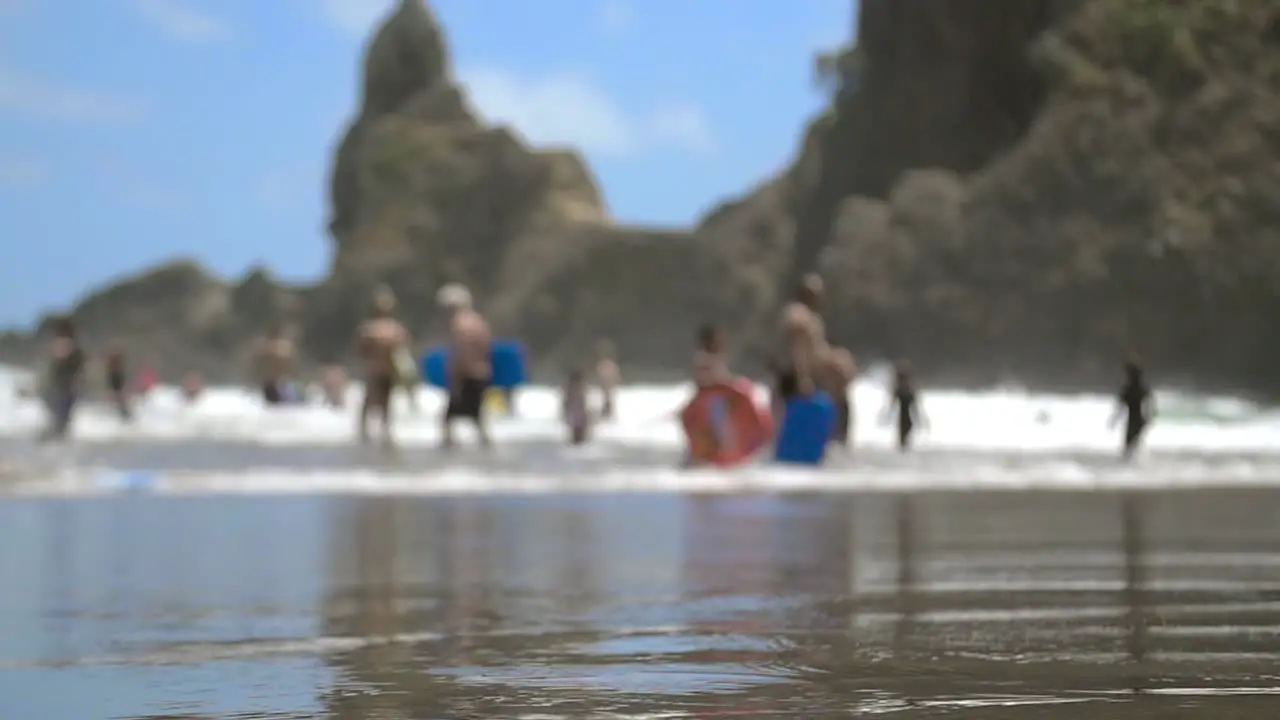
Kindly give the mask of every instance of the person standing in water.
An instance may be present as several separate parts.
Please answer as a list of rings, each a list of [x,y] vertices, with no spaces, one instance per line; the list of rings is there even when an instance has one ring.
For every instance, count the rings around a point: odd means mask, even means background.
[[[589,437],[591,420],[588,399],[588,387],[584,372],[574,369],[569,373],[562,391],[562,418],[569,431],[569,440],[572,445],[581,445],[586,443]]]
[[[104,358],[104,367],[105,381],[111,403],[116,409],[122,421],[128,422],[133,419],[126,361],[123,345],[118,342],[112,342],[109,346]]]
[[[71,318],[59,318],[54,325],[44,397],[50,416],[50,423],[41,436],[41,441],[62,440],[68,437],[76,406],[82,387],[86,359],[84,351],[78,341],[75,327]]]
[[[295,360],[295,347],[282,326],[273,326],[264,338],[259,342],[255,355],[256,369],[264,402],[270,406],[276,406],[284,403],[289,399],[286,385],[293,373]]]
[[[597,361],[595,371],[595,380],[600,393],[601,401],[599,415],[602,420],[608,421],[614,419],[615,409],[615,397],[617,388],[620,383],[620,370],[615,358],[615,350],[611,341],[601,340],[597,346]]]
[[[470,291],[462,284],[450,284],[442,287],[437,296],[438,303],[450,313],[447,379],[449,386],[449,398],[441,418],[443,445],[447,448],[454,446],[453,421],[464,418],[474,422],[481,446],[488,447],[492,444],[484,419],[484,399],[491,377],[492,334],[488,322],[474,308]]]
[[[853,408],[850,394],[852,385],[856,376],[856,361],[851,352],[843,348],[832,347],[824,356],[818,384],[831,398],[835,407],[835,421],[832,432],[831,441],[847,447],[851,446],[851,429],[853,421]]]
[[[721,329],[714,324],[705,323],[698,328],[695,351],[692,360],[692,377],[696,387],[702,389],[730,382],[733,378],[727,363],[725,338]],[[725,409],[722,403],[716,403],[709,408],[713,420],[698,437],[692,439],[695,443],[704,444],[709,448],[719,448],[724,441]],[[688,468],[696,465],[692,448],[683,460],[682,467]]]
[[[1119,421],[1123,413],[1126,419],[1125,430],[1122,442],[1122,455],[1125,460],[1130,460],[1140,447],[1141,440],[1155,413],[1153,394],[1146,379],[1144,370],[1136,360],[1128,360],[1124,366],[1125,381],[1117,395],[1117,406],[1108,426],[1113,428]]]
[[[928,425],[921,407],[918,392],[912,378],[909,365],[905,362],[899,362],[895,368],[895,377],[891,397],[882,417],[882,421],[888,420],[896,411],[897,419],[897,440],[899,451],[904,452],[910,450],[913,434],[917,425]]]
[[[693,378],[696,386],[702,388],[731,381],[733,377],[728,368],[723,330],[715,325],[708,322],[699,327],[695,352],[693,356]]]
[[[773,408],[776,424],[781,427],[782,414],[787,402],[794,398],[809,396],[816,388],[815,382],[820,363],[827,346],[825,324],[819,312],[824,291],[823,281],[816,273],[810,273],[803,278],[793,300],[783,309],[780,321],[780,341],[775,369]]]
[[[391,402],[392,395],[397,383],[395,355],[399,349],[409,344],[408,332],[394,316],[397,301],[389,287],[382,286],[374,292],[371,316],[361,324],[358,333],[359,352],[364,362],[364,396],[359,414],[358,437],[362,443],[369,441],[369,416],[375,412],[379,415],[383,446],[388,447],[393,446]]]

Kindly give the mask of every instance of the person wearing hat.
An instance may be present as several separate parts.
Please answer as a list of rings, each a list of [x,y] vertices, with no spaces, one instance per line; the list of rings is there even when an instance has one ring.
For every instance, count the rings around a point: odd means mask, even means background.
[[[443,444],[446,448],[454,445],[453,422],[459,419],[467,419],[474,423],[481,445],[487,447],[492,443],[484,419],[485,394],[490,382],[492,369],[490,362],[492,335],[488,322],[474,308],[470,291],[462,284],[452,283],[441,288],[437,295],[437,302],[449,315],[449,351],[447,355],[448,400],[441,419]]]

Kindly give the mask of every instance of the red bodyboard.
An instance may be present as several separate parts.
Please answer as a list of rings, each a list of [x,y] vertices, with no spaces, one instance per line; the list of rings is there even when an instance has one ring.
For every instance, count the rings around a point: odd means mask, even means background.
[[[688,443],[690,458],[694,464],[732,466],[745,462],[771,439],[773,431],[772,417],[767,408],[755,402],[753,385],[746,378],[738,378],[730,382],[699,388],[697,392],[681,411],[681,421]],[[713,409],[716,404],[723,408],[723,425],[717,429]]]

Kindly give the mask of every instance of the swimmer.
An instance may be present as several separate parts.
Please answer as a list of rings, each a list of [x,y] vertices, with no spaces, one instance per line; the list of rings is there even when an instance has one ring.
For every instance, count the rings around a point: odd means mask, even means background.
[[[854,356],[846,349],[833,347],[823,355],[818,384],[831,398],[835,406],[836,416],[830,441],[849,447],[851,443],[851,430],[853,422],[853,409],[850,391],[856,376],[856,362]]]
[[[282,404],[288,400],[286,384],[294,371],[295,355],[294,343],[281,326],[274,326],[258,344],[255,354],[256,369],[264,402],[271,407]]]
[[[584,373],[575,369],[569,373],[564,387],[562,391],[562,419],[569,431],[569,440],[572,445],[580,445],[585,444],[589,436],[591,420],[587,394],[587,385]]]
[[[890,400],[881,418],[882,422],[887,421],[896,409],[897,421],[897,441],[899,450],[904,453],[910,449],[913,434],[917,425],[927,426],[928,422],[923,413],[917,390],[912,379],[909,365],[905,362],[899,362],[895,368],[894,384]]]
[[[439,291],[436,301],[450,314],[448,366],[446,373],[449,390],[449,398],[441,418],[443,445],[447,448],[454,446],[452,427],[454,420],[464,418],[474,422],[481,446],[490,447],[491,440],[484,421],[484,399],[491,377],[492,334],[488,322],[474,309],[470,290],[459,284],[448,284]]]
[[[1114,428],[1124,414],[1126,421],[1125,430],[1122,441],[1122,457],[1126,460],[1130,460],[1140,447],[1141,440],[1155,413],[1153,395],[1146,380],[1144,370],[1136,360],[1128,360],[1124,366],[1125,381],[1117,395],[1117,407],[1110,420],[1109,427]]]
[[[790,399],[809,395],[815,390],[815,376],[821,358],[827,347],[825,324],[819,312],[824,292],[823,280],[816,274],[808,274],[803,279],[792,301],[783,309],[780,321],[780,339],[775,366],[775,381],[773,399],[774,414],[780,428],[782,410]]]
[[[617,388],[620,383],[620,370],[616,360],[616,353],[612,342],[602,339],[597,345],[597,361],[595,371],[595,380],[600,393],[601,403],[599,415],[602,420],[613,420],[615,409],[615,397]]]
[[[126,360],[123,346],[118,342],[112,342],[109,346],[104,358],[104,366],[105,382],[111,403],[116,409],[122,421],[128,422],[132,420],[132,411],[127,376]]]
[[[40,436],[41,441],[66,439],[69,434],[77,402],[82,391],[84,369],[86,364],[85,354],[77,338],[76,328],[71,318],[59,318],[54,325],[44,396],[45,402],[50,414],[50,423]]]
[[[389,287],[378,287],[374,294],[372,312],[369,318],[362,323],[358,332],[359,351],[364,361],[364,396],[359,415],[358,436],[361,442],[369,441],[369,416],[376,411],[381,422],[382,441],[385,448],[393,445],[391,399],[396,383],[395,355],[399,349],[408,345],[409,340],[407,332],[401,323],[394,318],[396,299]]]

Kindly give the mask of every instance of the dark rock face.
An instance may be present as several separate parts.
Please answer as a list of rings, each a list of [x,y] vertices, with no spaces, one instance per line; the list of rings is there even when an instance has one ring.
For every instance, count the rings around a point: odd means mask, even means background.
[[[508,257],[521,257],[520,272],[505,275],[549,277],[560,263],[572,261],[580,228],[604,229],[608,215],[590,172],[577,154],[569,151],[532,151],[507,128],[485,126],[473,115],[452,78],[443,41],[435,22],[421,1],[405,0],[371,41],[366,55],[364,100],[357,117],[339,147],[332,180],[333,217],[331,227],[336,247],[332,278],[318,288],[303,344],[315,357],[343,360],[371,287],[382,281],[390,285],[400,298],[404,319],[415,336],[439,331],[433,297],[436,289],[448,281],[468,283],[483,304],[496,296]]]
[[[861,0],[856,75],[806,130],[795,159],[783,173],[709,212],[691,232],[613,226],[588,167],[570,150],[532,150],[510,131],[478,121],[452,77],[442,33],[421,0],[403,0],[368,45],[362,104],[336,151],[332,180],[334,258],[331,276],[312,289],[283,289],[258,273],[230,288],[183,264],[163,268],[86,299],[74,313],[89,334],[133,338],[168,367],[237,368],[253,336],[275,322],[298,325],[307,357],[324,362],[349,360],[351,334],[376,283],[392,285],[414,336],[429,340],[441,331],[432,296],[444,281],[468,282],[501,333],[524,337],[542,370],[559,372],[603,336],[613,339],[629,368],[683,370],[697,323],[717,320],[730,329],[745,369],[767,352],[774,312],[803,272],[819,269],[828,277],[831,334],[867,360],[908,356],[927,379],[967,384],[1012,379],[1065,388],[1109,386],[1122,354],[1140,352],[1157,376],[1210,388],[1280,394],[1280,169],[1280,13],[1273,0],[949,0],[945,2]],[[4,357],[31,355],[30,337],[0,336]]]
[[[1228,4],[1094,0],[1038,38],[1029,56],[1046,71],[1048,92],[1026,134],[968,178],[900,173],[886,200],[843,200],[840,225],[824,258],[824,271],[851,279],[837,303],[842,328],[870,347],[909,355],[941,375],[984,381],[999,373],[1044,385],[1093,386],[1109,381],[1122,354],[1137,352],[1163,377],[1204,387],[1280,395],[1280,338],[1274,321],[1280,302],[1280,45],[1266,33],[1280,9],[1267,0]]]

